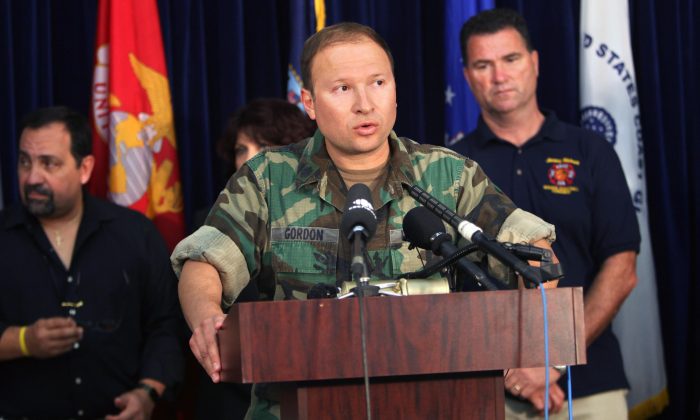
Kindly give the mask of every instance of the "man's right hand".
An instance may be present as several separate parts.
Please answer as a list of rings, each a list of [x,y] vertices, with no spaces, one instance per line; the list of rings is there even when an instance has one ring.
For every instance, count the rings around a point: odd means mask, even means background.
[[[545,402],[545,398],[549,398],[549,406],[550,412],[559,412],[563,404],[565,395],[563,391],[556,383],[561,376],[559,372],[552,368],[546,368],[550,370],[549,381],[549,396],[545,394],[545,386],[546,372],[545,368],[536,367],[534,368],[518,368],[508,370],[504,378],[504,385],[511,394],[524,400],[529,400],[537,411],[541,414],[543,414]]]
[[[40,319],[33,324],[27,327],[25,334],[26,345],[31,356],[42,359],[58,356],[72,349],[75,343],[82,339],[83,329],[76,324],[75,320],[69,317],[55,317]]]
[[[550,385],[549,390],[549,410],[550,414],[560,412],[566,399],[566,395],[556,382]],[[538,411],[540,416],[544,417],[544,388],[536,391],[530,396],[529,400]]]
[[[190,347],[195,357],[205,370],[215,384],[221,381],[221,363],[218,348],[217,332],[221,329],[226,315],[221,314],[205,318],[197,325],[189,342]]]
[[[221,309],[222,285],[218,272],[211,264],[189,260],[183,266],[178,285],[178,292],[184,316],[193,334],[189,341],[190,347],[195,357],[215,383],[220,382],[221,365],[216,333],[221,329],[226,316]]]

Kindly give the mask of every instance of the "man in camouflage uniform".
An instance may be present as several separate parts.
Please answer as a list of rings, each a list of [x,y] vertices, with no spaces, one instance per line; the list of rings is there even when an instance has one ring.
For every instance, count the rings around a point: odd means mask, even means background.
[[[348,188],[359,181],[369,185],[378,221],[377,231],[367,246],[369,272],[372,279],[386,279],[421,268],[422,262],[416,250],[409,250],[401,235],[403,216],[419,204],[405,192],[404,186],[419,185],[447,206],[483,228],[485,232],[503,241],[532,243],[549,249],[554,236],[554,227],[519,209],[491,183],[477,164],[449,150],[397,137],[392,130],[396,116],[396,95],[391,54],[384,40],[370,28],[358,24],[344,23],[326,28],[306,40],[302,57],[303,103],[309,116],[317,121],[319,129],[315,136],[295,144],[265,151],[250,160],[231,178],[212,209],[204,226],[179,244],[172,256],[173,265],[180,277],[179,290],[182,307],[193,334],[190,345],[195,356],[216,383],[221,378],[216,334],[237,295],[249,281],[255,281],[264,297],[278,299],[300,295],[315,283],[337,284],[350,279],[351,250],[347,240],[340,237],[339,228]]]

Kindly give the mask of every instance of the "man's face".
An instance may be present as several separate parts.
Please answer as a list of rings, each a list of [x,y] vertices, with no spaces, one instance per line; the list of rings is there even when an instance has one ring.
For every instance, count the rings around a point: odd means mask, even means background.
[[[82,192],[81,187],[89,180],[94,162],[93,156],[86,156],[79,166],[70,151],[71,142],[69,133],[63,123],[52,123],[37,129],[26,128],[21,135],[18,168],[19,184],[22,202],[30,213],[40,218],[58,218],[70,213],[82,201]]]
[[[333,44],[320,50],[313,59],[311,67],[312,81],[314,95],[307,89],[302,90],[302,100],[309,116],[317,121],[318,127],[325,137],[327,150],[332,158],[370,157],[388,151],[388,136],[394,125],[396,118],[396,91],[394,77],[389,59],[386,53],[380,46],[368,39],[362,39],[356,42],[349,42]]]
[[[463,71],[466,79],[477,101],[484,112],[493,115],[500,115],[533,106],[536,110],[536,88],[538,72],[538,56],[536,51],[528,51],[525,42],[519,33],[514,28],[507,28],[492,34],[486,34],[474,35],[469,38],[466,48],[468,62]]]

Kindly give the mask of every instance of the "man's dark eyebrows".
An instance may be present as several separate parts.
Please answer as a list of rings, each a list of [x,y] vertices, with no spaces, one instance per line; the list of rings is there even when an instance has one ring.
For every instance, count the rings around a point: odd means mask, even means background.
[[[517,51],[505,55],[503,58],[506,59],[513,59],[522,57],[522,53]]]
[[[36,158],[41,161],[59,161],[62,160],[58,157],[54,155],[40,155]]]
[[[54,161],[60,162],[61,160],[60,158],[54,155],[48,154],[42,154],[35,157],[36,160],[41,162]],[[19,150],[20,151],[18,153],[19,157],[31,159],[32,158],[30,154],[23,150]]]
[[[487,59],[477,59],[479,60],[475,60],[470,63],[470,66],[474,66],[482,64],[487,64],[492,63],[493,60]]]

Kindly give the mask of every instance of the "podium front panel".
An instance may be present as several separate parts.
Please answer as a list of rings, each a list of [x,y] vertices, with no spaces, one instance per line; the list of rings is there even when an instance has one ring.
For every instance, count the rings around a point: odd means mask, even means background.
[[[427,419],[456,420],[504,420],[504,392],[502,371],[497,372],[482,372],[469,374],[429,375],[419,377],[383,378],[371,380],[370,389],[372,418],[381,419],[423,420]],[[281,417],[285,420],[344,420],[367,419],[364,382],[360,379],[353,380],[312,382],[302,383],[284,388],[281,405]]]
[[[370,378],[501,370],[516,367],[544,366],[544,345],[542,300],[539,290],[512,290],[398,297],[375,297],[366,299],[368,371]],[[322,300],[240,303],[232,307],[219,334],[219,342],[222,358],[222,380],[241,383],[307,381],[359,378],[363,376],[358,300],[354,298],[345,300],[326,299]],[[546,290],[548,310],[550,365],[574,365],[585,363],[585,340],[583,318],[583,294],[581,288],[558,288]]]

